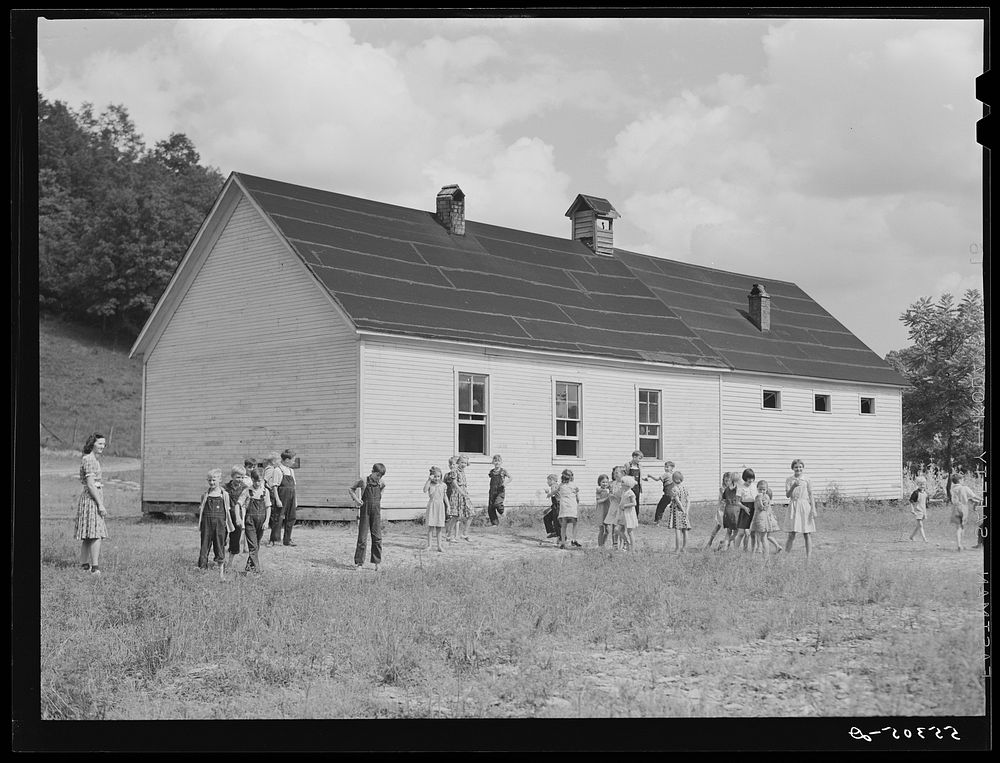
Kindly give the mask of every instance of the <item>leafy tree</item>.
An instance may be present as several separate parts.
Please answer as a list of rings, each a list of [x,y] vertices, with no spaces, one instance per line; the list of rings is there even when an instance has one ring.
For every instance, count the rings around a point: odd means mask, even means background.
[[[76,318],[136,333],[156,303],[224,182],[217,170],[200,166],[200,155],[188,137],[177,132],[148,151],[125,107],[114,104],[98,115],[88,103],[75,113],[60,101],[49,103],[39,95],[39,282],[41,304],[51,310]]]
[[[903,424],[904,460],[914,469],[922,465],[935,465],[951,474],[955,470],[973,470],[981,451],[981,424],[983,415],[985,351],[983,298],[978,290],[968,290],[958,303],[951,294],[943,294],[935,304],[928,296],[917,299],[900,317],[908,330],[911,346],[891,353],[886,358],[912,385],[903,393]]]

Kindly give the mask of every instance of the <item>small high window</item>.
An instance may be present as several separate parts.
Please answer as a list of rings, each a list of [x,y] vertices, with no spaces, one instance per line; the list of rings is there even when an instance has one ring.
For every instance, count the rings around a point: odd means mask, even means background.
[[[831,396],[828,394],[814,394],[814,411],[827,413],[831,412]]]
[[[866,415],[875,415],[875,397],[860,397],[860,413]]]
[[[774,390],[766,390],[762,390],[762,408],[780,410],[781,408],[781,395],[780,391]]]

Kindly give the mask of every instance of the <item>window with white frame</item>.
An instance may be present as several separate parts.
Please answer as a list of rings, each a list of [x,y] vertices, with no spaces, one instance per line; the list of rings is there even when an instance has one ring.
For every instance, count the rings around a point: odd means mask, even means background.
[[[638,389],[638,448],[645,458],[661,459],[660,399],[660,390]]]
[[[831,396],[828,394],[816,393],[814,396],[814,412],[831,413]]]
[[[875,415],[875,398],[862,396],[860,399],[860,414],[867,415]]]
[[[459,372],[458,379],[458,452],[463,453],[486,455],[488,451],[488,375]]]
[[[765,409],[781,410],[781,392],[778,390],[774,390],[762,389],[761,407]]]
[[[582,434],[581,384],[577,383],[555,381],[555,455],[560,456],[580,457],[582,452],[581,448]]]

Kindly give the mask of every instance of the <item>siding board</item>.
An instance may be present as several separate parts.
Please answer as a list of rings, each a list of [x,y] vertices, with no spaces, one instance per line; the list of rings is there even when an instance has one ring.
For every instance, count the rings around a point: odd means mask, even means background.
[[[340,315],[302,264],[274,234],[245,198],[237,207],[145,363],[143,450],[143,502],[196,502],[205,486],[205,475],[210,468],[228,469],[248,455],[263,459],[269,451],[293,447],[300,457],[298,504],[322,507],[342,504],[341,475],[357,472],[357,334]]]

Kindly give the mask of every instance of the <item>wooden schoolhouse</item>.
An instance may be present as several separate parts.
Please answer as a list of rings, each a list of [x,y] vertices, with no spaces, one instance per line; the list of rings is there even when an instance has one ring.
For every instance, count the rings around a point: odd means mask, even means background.
[[[234,172],[221,192],[131,350],[143,358],[142,503],[144,512],[194,510],[207,472],[292,447],[298,454],[297,491],[300,518],[353,518],[347,488],[378,461],[386,465],[385,517],[412,518],[427,504],[422,489],[429,468],[461,452],[469,457],[469,488],[477,506],[486,504],[491,456],[499,453],[513,478],[507,489],[507,505],[543,506],[546,475],[570,468],[586,502],[599,477],[640,449],[645,472],[659,474],[666,459],[682,471],[693,499],[716,501],[722,472],[749,465],[781,495],[792,458],[801,457],[816,489],[881,499],[900,497],[902,451],[901,393],[906,381],[797,285],[768,276],[746,275],[619,249],[613,241],[619,214],[606,199],[580,195],[570,201],[566,239],[466,220],[466,195],[454,184],[438,191],[432,211],[420,211]],[[645,481],[643,504],[657,501],[659,484]]]

